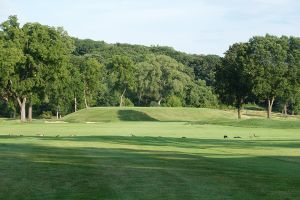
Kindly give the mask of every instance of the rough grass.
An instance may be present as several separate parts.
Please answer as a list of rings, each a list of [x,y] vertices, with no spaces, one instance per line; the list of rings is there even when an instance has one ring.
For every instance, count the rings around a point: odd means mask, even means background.
[[[266,120],[249,117],[241,121],[235,120],[235,113],[231,112],[213,110],[179,109],[165,109],[149,108],[145,115],[144,109],[135,108],[133,114],[127,112],[120,117],[116,108],[109,108],[104,117],[104,108],[97,108],[82,111],[75,113],[81,122],[91,122],[90,115],[99,120],[95,124],[77,123],[46,123],[42,121],[36,121],[31,124],[22,124],[18,122],[4,119],[0,122],[0,199],[10,200],[61,199],[97,199],[128,200],[141,199],[145,200],[156,199],[180,200],[185,199],[221,199],[259,199],[266,200],[299,199],[300,193],[300,130],[298,126],[299,120],[295,119]],[[223,139],[224,134],[228,135],[229,139]],[[178,114],[179,110],[182,114],[182,121]],[[103,115],[96,115],[100,109]],[[74,117],[73,113],[67,120]],[[95,111],[91,115],[88,111]]]

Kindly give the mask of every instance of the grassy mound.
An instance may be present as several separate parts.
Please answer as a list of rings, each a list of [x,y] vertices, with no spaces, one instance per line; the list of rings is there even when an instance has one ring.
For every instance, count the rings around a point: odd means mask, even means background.
[[[104,122],[127,121],[154,121],[171,122],[175,122],[198,121],[206,119],[235,119],[236,115],[234,112],[203,108],[161,108],[153,107],[147,108],[137,107],[131,108],[103,107],[98,107],[96,108],[84,109],[66,116],[63,120],[69,122],[82,122],[80,123],[89,122]]]
[[[251,111],[247,110],[243,112],[244,115],[242,120],[238,120],[235,111],[228,111],[203,108],[181,108],[151,107],[145,108],[139,107],[129,108],[107,107],[98,107],[94,108],[84,109],[66,116],[63,120],[67,122],[76,123],[85,123],[108,122],[130,121],[135,122],[141,121],[148,122],[187,122],[192,125],[214,125],[238,127],[255,128],[259,127],[264,128],[289,129],[296,129],[300,128],[300,120],[296,118],[290,119],[291,118],[286,118],[275,112],[272,120],[266,119],[264,111]]]

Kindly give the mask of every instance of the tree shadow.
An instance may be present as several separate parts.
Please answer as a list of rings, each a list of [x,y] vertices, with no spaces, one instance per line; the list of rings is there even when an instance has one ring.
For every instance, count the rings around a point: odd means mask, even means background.
[[[58,137],[52,136],[47,136],[41,137],[37,136],[22,136],[25,137],[34,138],[42,140],[68,141],[79,142],[105,142],[113,144],[131,145],[148,146],[163,146],[167,147],[188,148],[186,149],[192,148],[203,149],[219,147],[221,148],[242,149],[252,149],[257,147],[262,148],[294,148],[298,149],[300,146],[300,140],[279,140],[245,139],[237,139],[233,138],[225,139],[204,139],[194,138],[180,137],[177,138],[173,137],[165,137],[157,136],[159,137],[147,136],[138,136],[134,135],[128,136],[107,136],[62,136]],[[0,139],[7,139],[12,138],[11,136],[0,136]],[[12,136],[16,138],[21,138],[16,136]]]
[[[266,128],[287,129],[299,129],[300,127],[300,121],[296,120],[294,121],[274,120],[263,119],[259,119],[255,118],[257,119],[244,119],[240,120],[226,119],[218,119],[204,120],[198,121],[188,122],[187,125],[212,125],[229,126],[236,127],[255,128]]]
[[[118,110],[118,118],[122,121],[158,121],[157,119],[153,118],[145,113],[143,112],[138,111],[134,110]]]
[[[120,136],[103,135],[99,136],[79,136],[73,135],[67,136],[63,135],[43,136],[7,135],[0,135],[0,140],[9,140],[13,139],[16,140],[31,139],[52,142],[50,141],[71,142],[77,142],[106,143],[120,145],[135,145],[149,147],[153,146],[160,147],[171,147],[187,149],[203,149],[218,148],[241,149],[253,149],[260,148],[258,149],[276,148],[299,149],[300,145],[300,139],[268,139],[270,140],[255,138],[247,138],[249,137],[236,138],[230,137],[226,139],[221,138],[219,139],[188,138],[184,135],[177,137],[165,137],[159,136],[155,137],[151,136],[140,136],[136,135]]]

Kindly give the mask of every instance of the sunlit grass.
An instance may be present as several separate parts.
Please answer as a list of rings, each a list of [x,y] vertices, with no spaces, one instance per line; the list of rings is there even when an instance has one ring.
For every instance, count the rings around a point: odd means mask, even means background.
[[[162,114],[160,109],[142,109],[133,110],[144,113],[130,112],[122,113],[122,118],[116,114],[118,109],[108,109],[106,117],[98,115],[99,119],[97,123],[87,124],[83,120],[97,119],[97,114],[99,110],[90,116],[86,111],[82,111],[86,118],[81,116],[81,112],[75,113],[82,123],[46,123],[42,120],[38,120],[33,123],[22,124],[17,121],[5,120],[0,121],[0,199],[44,199],[141,199],[250,199],[297,199],[300,195],[300,131],[298,119],[286,119],[282,118],[274,120],[257,119],[252,117],[240,121],[236,120],[234,112],[212,110],[176,109],[171,111],[166,108]],[[178,120],[178,111],[183,113],[182,120]],[[230,138],[224,139],[224,134]],[[187,112],[192,112],[190,117]],[[104,113],[102,107],[100,113]]]

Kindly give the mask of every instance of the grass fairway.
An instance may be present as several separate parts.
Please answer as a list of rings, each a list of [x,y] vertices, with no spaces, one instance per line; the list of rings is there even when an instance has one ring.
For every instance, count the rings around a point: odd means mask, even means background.
[[[230,111],[185,108],[132,108],[128,109],[108,108],[92,108],[69,115],[59,122],[37,120],[30,124],[21,124],[17,121],[0,119],[0,200],[68,199],[73,200],[79,199],[146,200],[151,199],[155,200],[160,199],[174,200],[191,199],[219,200],[230,199],[264,199],[277,200],[300,199],[300,120],[296,118],[284,119],[277,115],[275,120],[267,120],[261,117],[260,113],[248,112],[241,121],[236,120],[236,114]],[[226,140],[222,138],[225,134],[230,137]],[[233,138],[237,136],[242,138]]]

